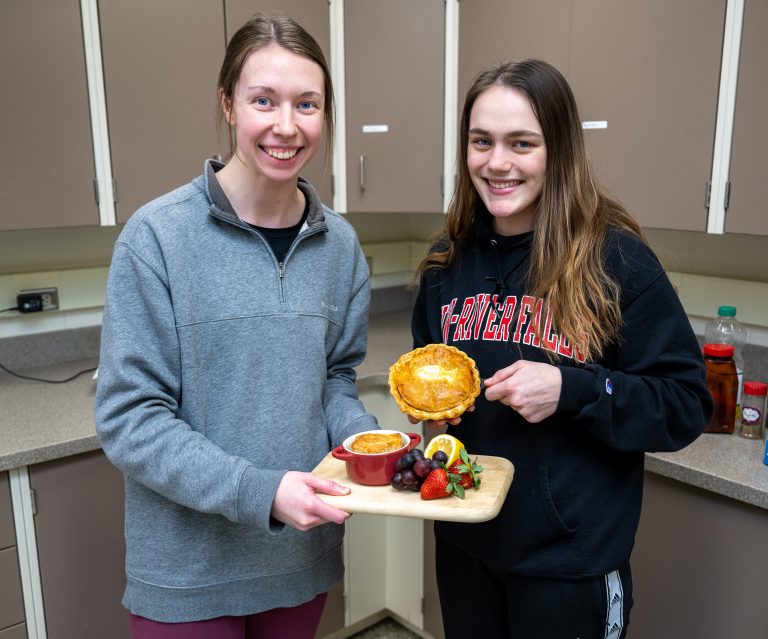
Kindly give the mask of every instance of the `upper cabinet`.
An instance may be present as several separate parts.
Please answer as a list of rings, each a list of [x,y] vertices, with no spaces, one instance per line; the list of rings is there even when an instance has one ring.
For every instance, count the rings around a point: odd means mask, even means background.
[[[601,183],[628,207],[643,226],[704,232],[707,228],[707,185],[711,175],[718,100],[720,64],[725,16],[725,0],[645,0],[641,2],[616,2],[612,0],[574,0],[572,12],[571,60],[569,78],[583,119],[589,128],[585,132],[589,155]]]
[[[567,77],[575,95],[583,121],[590,159],[603,186],[626,204],[643,226],[705,231],[707,224],[706,192],[711,173],[726,0],[682,0],[671,4],[663,0],[629,3],[610,0],[494,0],[481,3],[460,3],[459,88],[464,91],[477,70],[500,60],[539,57],[551,63]]]
[[[0,231],[123,223],[138,207],[199,175],[205,158],[228,155],[228,131],[218,129],[217,76],[228,38],[257,11],[280,12],[296,18],[317,40],[331,65],[336,92],[337,134],[332,165],[326,161],[329,139],[303,172],[327,204],[335,203],[341,212],[436,212],[444,210],[452,188],[458,113],[465,91],[479,70],[501,60],[540,56],[561,70],[572,85],[581,113],[590,157],[600,182],[629,208],[643,226],[676,230],[768,234],[768,219],[762,208],[768,197],[761,169],[768,159],[768,133],[761,120],[766,90],[762,65],[768,55],[763,26],[768,22],[768,6],[758,0],[693,0],[629,2],[610,0],[386,0],[135,0],[83,0],[72,2],[6,0],[0,3],[0,136],[4,142],[0,170]]]
[[[77,2],[7,0],[0,3],[0,135],[3,144],[0,159],[0,230],[83,226],[99,224],[99,215],[94,194],[94,162],[80,10]]]
[[[100,26],[112,167],[115,182],[117,222],[125,222],[139,206],[189,181],[201,173],[204,160],[211,157],[227,158],[229,145],[226,123],[218,127],[219,104],[216,88],[219,70],[229,37],[257,11],[274,11],[272,3],[241,0],[227,0],[224,4],[203,0],[169,0],[159,3],[150,0],[128,3],[118,0],[99,0]],[[329,12],[327,2],[280,2],[280,11],[297,18],[327,52],[329,41]],[[325,169],[322,147],[304,174],[315,185],[324,201],[331,202],[331,171]],[[179,15],[184,15],[183,29],[179,21]]]
[[[241,26],[257,12],[274,13],[282,13],[295,19],[317,42],[323,51],[327,64],[331,66],[330,27],[330,12],[328,0],[280,0],[276,2],[272,0],[225,0],[225,6],[227,31],[226,36],[227,42]],[[302,176],[309,180],[318,192],[322,202],[329,206],[333,205],[332,178],[332,162],[329,154],[326,162],[326,152],[329,141],[324,138],[323,144],[304,170]],[[343,99],[343,96],[336,95],[336,101]]]
[[[351,212],[438,212],[442,210],[443,132],[444,23],[445,5],[444,0],[346,0],[344,18],[345,81],[347,210]]]
[[[98,4],[112,171],[114,179],[116,220],[124,223],[139,206],[189,181],[202,173],[205,158],[223,154],[227,147],[226,134],[219,143],[217,133],[217,80],[219,67],[225,51],[224,17],[221,3],[204,0],[132,0],[99,0]]]
[[[765,168],[768,164],[768,128],[765,124],[765,106],[768,99],[768,85],[765,80],[765,64],[768,59],[768,42],[765,36],[765,29],[768,24],[768,3],[761,0],[748,0],[745,4],[736,96],[734,125],[729,179],[728,204],[725,214],[725,228],[726,232],[768,235],[768,182],[765,177]]]
[[[458,82],[459,112],[463,105],[463,98],[476,75],[483,69],[497,62],[535,57],[546,60],[566,75],[570,58],[570,41],[571,15],[570,0],[485,0],[481,2],[460,2]]]

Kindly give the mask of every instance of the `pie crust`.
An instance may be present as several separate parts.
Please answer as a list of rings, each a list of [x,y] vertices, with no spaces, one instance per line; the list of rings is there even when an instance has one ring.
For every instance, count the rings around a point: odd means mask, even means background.
[[[430,344],[424,347],[415,349],[401,356],[389,369],[389,381],[390,391],[402,412],[421,420],[443,420],[457,417],[466,411],[475,401],[480,392],[480,377],[474,360],[455,347],[442,344]]]

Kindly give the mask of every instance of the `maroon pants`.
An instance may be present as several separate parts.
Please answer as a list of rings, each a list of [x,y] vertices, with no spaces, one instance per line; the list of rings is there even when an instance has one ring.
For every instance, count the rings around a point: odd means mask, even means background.
[[[137,615],[130,615],[130,625],[131,639],[261,639],[283,637],[294,639],[313,639],[324,608],[327,593],[322,593],[309,602],[293,608],[278,608],[247,616],[229,616],[194,622],[174,623],[157,622]]]

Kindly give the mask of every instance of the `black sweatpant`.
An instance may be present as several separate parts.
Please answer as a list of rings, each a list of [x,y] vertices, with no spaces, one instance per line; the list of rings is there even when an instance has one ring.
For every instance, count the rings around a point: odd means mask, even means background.
[[[436,573],[446,639],[455,639],[471,636],[487,639],[623,639],[626,635],[632,601],[631,573],[628,566],[603,576],[581,580],[565,580],[522,576],[501,572],[469,555],[436,535]]]

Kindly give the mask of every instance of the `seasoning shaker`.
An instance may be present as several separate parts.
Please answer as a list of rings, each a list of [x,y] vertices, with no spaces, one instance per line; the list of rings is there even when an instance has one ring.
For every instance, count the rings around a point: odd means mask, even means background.
[[[764,430],[766,403],[766,396],[768,393],[768,384],[761,382],[751,381],[744,383],[743,387],[742,404],[742,416],[739,434],[743,437],[754,439],[764,438]]]

